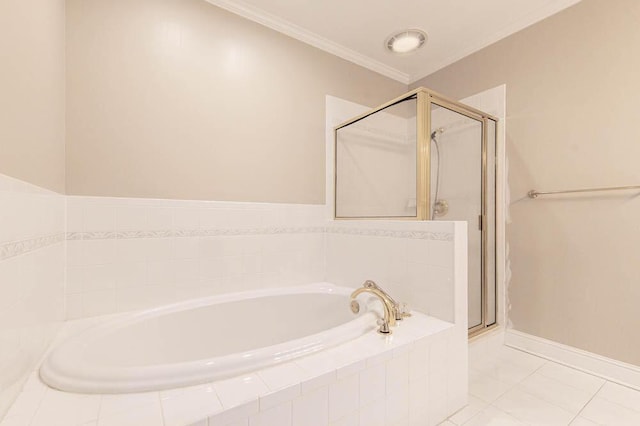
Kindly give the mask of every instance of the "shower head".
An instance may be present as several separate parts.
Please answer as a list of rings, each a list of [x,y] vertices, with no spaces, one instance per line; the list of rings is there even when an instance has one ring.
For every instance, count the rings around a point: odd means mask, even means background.
[[[431,139],[434,140],[437,138],[435,137],[441,134],[444,133],[445,129],[443,127],[439,127],[431,133]]]

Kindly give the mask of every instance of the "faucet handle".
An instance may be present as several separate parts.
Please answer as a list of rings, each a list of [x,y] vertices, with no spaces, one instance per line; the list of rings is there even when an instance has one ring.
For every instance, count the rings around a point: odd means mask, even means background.
[[[412,315],[409,308],[408,304],[403,302],[399,304],[397,308],[397,312],[398,316],[402,318],[411,317]]]

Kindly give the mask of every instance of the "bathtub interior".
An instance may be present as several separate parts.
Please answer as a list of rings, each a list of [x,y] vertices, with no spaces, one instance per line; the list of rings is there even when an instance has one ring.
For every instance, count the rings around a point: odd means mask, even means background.
[[[366,295],[357,296],[361,303],[361,310],[356,314],[349,309],[352,289],[338,287],[325,282],[310,285],[252,292],[244,292],[183,302],[134,314],[125,314],[93,326],[57,345],[44,360],[39,370],[41,378],[50,386],[63,391],[94,394],[157,391],[221,380],[279,364],[342,344],[374,331],[381,312],[381,303]]]
[[[168,314],[142,316],[135,323],[121,326],[101,335],[85,348],[84,359],[96,360],[112,366],[131,367],[178,363],[242,353],[261,348],[275,345],[334,328],[354,319],[345,296],[338,294],[298,294],[262,297],[216,304],[214,310],[208,305],[186,310],[177,310]]]

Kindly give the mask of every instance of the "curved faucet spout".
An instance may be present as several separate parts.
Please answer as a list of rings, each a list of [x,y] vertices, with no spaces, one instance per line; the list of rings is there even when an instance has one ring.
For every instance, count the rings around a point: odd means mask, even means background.
[[[363,288],[356,289],[351,295],[352,300],[358,296],[363,293],[371,294],[377,297],[381,302],[383,306],[384,314],[383,322],[378,332],[386,334],[391,333],[388,326],[395,326],[396,322],[394,313],[393,309],[385,295],[378,290],[373,288],[361,287]]]
[[[379,291],[395,306],[399,305],[398,304],[391,296],[373,281],[371,280],[366,280],[363,285],[363,286],[367,288],[371,288],[375,289]]]
[[[366,280],[363,285],[364,287],[373,289],[377,290],[385,296],[389,303],[394,317],[396,321],[400,321],[407,317],[412,315],[408,312],[405,312],[406,304],[402,304],[402,305],[397,302],[385,291],[372,280]]]

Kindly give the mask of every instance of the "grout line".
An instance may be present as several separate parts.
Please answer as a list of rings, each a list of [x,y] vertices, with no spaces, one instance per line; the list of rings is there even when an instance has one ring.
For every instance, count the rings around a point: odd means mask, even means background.
[[[100,403],[98,409],[97,415],[97,419],[96,422],[99,422],[100,418],[102,414],[103,408],[104,395],[101,395],[100,399]]]
[[[518,390],[536,398],[542,401],[555,405],[554,404],[542,399],[537,396],[532,394],[525,389],[524,390],[521,386],[522,383],[537,373],[543,366],[547,364],[547,360],[538,367],[534,369],[531,373],[515,384],[506,392],[498,398],[498,399],[505,395],[510,391],[514,390],[514,389],[518,388]],[[514,365],[513,363],[510,364]],[[558,407],[561,408],[563,407]]]
[[[47,387],[44,392],[38,403],[36,408],[33,412],[31,416],[31,418],[28,425],[32,425],[37,417],[38,412],[41,410],[43,404],[45,399],[50,392],[51,388],[47,386]]]
[[[567,383],[556,378],[541,373],[542,376],[557,383],[570,387],[577,390],[584,390],[583,388]],[[592,377],[596,379],[603,380],[603,384],[608,381],[600,377],[580,370],[574,369],[568,366],[552,361],[548,361],[547,364],[552,363],[564,367],[570,368],[575,371]],[[600,386],[596,392],[598,392],[602,386]]]
[[[589,403],[593,400],[606,384],[609,381],[605,381],[598,389],[593,395],[583,406],[578,412],[575,417],[571,420],[570,424],[577,419],[584,410]]]
[[[545,361],[530,374],[516,384],[511,386],[508,390],[493,401],[489,403],[479,398],[482,402],[486,404],[484,408],[463,424],[467,424],[480,415],[489,407],[496,409],[513,417],[516,417],[496,406],[495,402],[511,391],[517,388],[520,390],[537,399],[569,412],[565,407],[561,407],[553,402],[542,399],[520,387],[522,383],[530,377],[539,372],[545,365],[554,364],[564,366],[565,365],[530,353],[516,348],[512,348]],[[576,419],[580,417],[587,405],[596,398],[606,384],[611,381],[605,380],[599,387],[583,405],[581,409],[574,415],[569,424],[573,423]],[[581,390],[580,388],[544,375],[542,376],[557,383],[576,389]],[[474,370],[477,373],[505,384],[510,385],[482,371]],[[600,377],[579,370],[570,366],[565,366],[579,372],[595,378]],[[635,411],[629,407],[625,406],[614,401],[606,400],[609,402],[618,406]],[[502,360],[504,363],[515,364],[507,360]],[[636,391],[634,388],[628,387],[626,388]],[[451,421],[450,417],[448,420]]]
[[[510,392],[516,389],[538,400],[551,405],[569,413],[569,410],[554,403],[541,398],[529,392],[525,389],[521,387],[522,383],[535,374],[546,365],[551,362],[543,358],[532,355],[545,361],[540,366],[534,369],[531,373],[515,384],[511,385],[511,387],[488,405],[509,415],[526,424],[525,420],[518,417],[496,406],[495,403],[496,402]],[[507,360],[501,359],[505,363],[513,365],[522,369],[522,367]],[[500,382],[507,384],[509,384],[498,379],[494,379]],[[482,412],[487,408],[485,407],[481,412]],[[527,352],[521,351],[525,354]],[[574,417],[571,421],[572,421],[576,418]]]
[[[569,423],[569,425],[576,419],[593,398],[595,398],[598,393],[607,382],[606,380],[591,397],[582,407]],[[570,412],[567,408],[561,406],[554,402],[549,401],[542,399],[526,390],[521,388],[520,390],[540,400],[548,403],[552,405],[565,411]],[[550,360],[546,360],[543,364],[530,375],[522,381],[527,379],[540,370],[544,366],[550,363],[562,365]],[[581,390],[581,389],[565,383],[546,376],[542,375],[544,377],[554,381],[555,382],[576,389]],[[546,359],[541,357],[537,357],[541,359]],[[590,376],[597,377],[590,374]],[[523,351],[521,352],[528,353]]]
[[[616,382],[612,380],[605,379],[599,376],[594,376],[600,378],[614,385],[620,386],[632,391],[640,393],[640,389],[637,388],[627,384]],[[593,374],[587,373],[588,374],[592,375]]]
[[[156,392],[159,404],[159,407],[162,421],[162,425],[166,425],[164,410],[162,402],[162,399],[160,395],[160,391],[158,391]]]
[[[298,396],[291,400],[290,401],[290,408],[289,406],[290,414],[290,418],[292,425],[294,421],[294,404],[297,399],[301,396],[301,392]],[[260,406],[259,408],[259,413],[260,411]]]
[[[499,411],[503,412],[505,411],[493,405],[493,403],[487,403],[483,400],[481,400],[482,402],[486,404],[480,411],[464,422],[460,424],[457,423],[453,421],[449,418],[447,420],[457,426],[463,426],[470,423],[473,420],[478,417],[483,413],[490,407]],[[507,414],[509,413],[504,412]]]
[[[598,397],[607,402],[623,408],[634,412],[640,414],[640,409],[636,409],[635,407],[629,407],[631,406],[621,404],[619,401],[614,401],[610,399],[603,397]],[[611,383],[613,385],[624,387],[629,390],[633,391],[640,394],[640,391],[634,388],[627,386],[619,384],[619,383],[607,380],[600,388],[596,393],[595,397],[602,389],[607,383]]]

